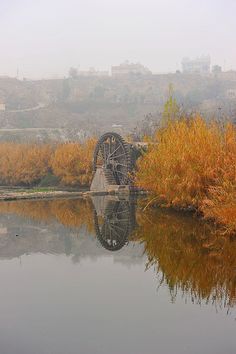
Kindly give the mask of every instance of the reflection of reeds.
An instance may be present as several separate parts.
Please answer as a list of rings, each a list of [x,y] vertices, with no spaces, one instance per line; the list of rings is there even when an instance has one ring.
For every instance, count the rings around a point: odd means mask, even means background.
[[[236,242],[226,238],[217,236],[209,230],[207,225],[187,216],[170,213],[164,210],[150,211],[144,214],[140,212],[137,215],[137,220],[140,226],[134,235],[135,239],[145,244],[145,248],[148,258],[147,268],[152,265],[156,266],[157,272],[163,276],[162,280],[168,285],[172,296],[178,291],[182,291],[186,296],[189,295],[193,302],[210,301],[217,305],[230,306],[234,305],[236,301]]]
[[[148,210],[144,213],[138,209],[136,216],[136,221],[139,226],[132,234],[132,240],[144,243],[148,261],[147,267],[154,265],[158,273],[163,275],[163,281],[167,284],[173,297],[177,291],[181,291],[195,302],[210,301],[217,305],[232,306],[236,301],[236,242],[228,237],[219,236],[211,229],[209,225],[185,214],[181,214],[163,209]],[[66,226],[79,228],[84,226],[93,233],[93,208],[90,200],[77,199],[72,200],[33,201],[5,202],[0,203],[0,213],[11,213],[45,222],[56,220]]]
[[[31,201],[9,202],[4,202],[0,203],[0,213],[10,213],[40,221],[47,222],[54,219],[58,220],[62,224],[66,226],[73,227],[79,227],[86,226],[89,231],[93,232],[93,216],[91,203],[89,200],[79,199],[72,200]]]
[[[66,226],[75,227],[80,227],[84,225],[86,226],[88,230],[92,232],[94,230],[93,221],[93,215],[91,201],[87,199],[86,200],[82,199],[75,200],[55,200],[51,202],[51,211],[54,216],[62,224]]]
[[[12,201],[10,202],[1,202],[0,205],[0,213],[5,213],[14,214],[25,217],[40,221],[44,221],[45,222],[50,221],[53,217],[50,210],[49,206],[48,201]]]

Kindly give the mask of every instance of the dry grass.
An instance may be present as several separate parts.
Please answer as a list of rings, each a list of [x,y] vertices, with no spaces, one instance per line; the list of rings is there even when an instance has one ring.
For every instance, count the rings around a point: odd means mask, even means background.
[[[70,185],[88,185],[91,183],[92,175],[92,159],[96,141],[95,139],[88,139],[84,144],[74,143],[67,143],[59,145],[56,150],[52,158],[51,164],[54,175],[60,178],[63,184]]]
[[[136,178],[136,184],[152,192],[159,203],[171,206],[184,208],[192,206],[203,212],[204,216],[214,219],[224,226],[226,232],[231,233],[236,231],[236,128],[232,125],[228,124],[224,129],[214,122],[207,124],[199,115],[191,120],[183,120],[169,122],[166,127],[156,132],[155,140],[156,144],[151,144],[149,150],[138,163],[138,170]]]
[[[0,176],[1,182],[10,185],[15,185],[19,184],[30,185],[36,183],[43,177],[48,173],[50,167],[49,163],[52,153],[52,146],[45,144],[29,144],[7,143],[0,143]]]
[[[59,144],[55,146],[47,144],[29,144],[7,143],[0,143],[0,183],[12,186],[15,185],[24,185],[31,186],[40,182],[44,177],[53,172],[54,175],[57,176],[62,184],[71,186],[78,185],[83,186],[89,185],[92,177],[92,159],[95,143],[95,139],[89,139],[84,143],[71,143]]]

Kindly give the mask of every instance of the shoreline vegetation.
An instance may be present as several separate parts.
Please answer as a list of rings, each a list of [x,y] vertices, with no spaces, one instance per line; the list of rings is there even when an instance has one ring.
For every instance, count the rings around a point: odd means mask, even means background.
[[[92,177],[92,158],[96,139],[92,138],[82,143],[76,143],[72,142],[56,144],[38,144],[4,143],[0,143],[0,185],[8,187],[20,186],[23,187],[40,187],[38,188],[59,186],[68,187],[86,187],[90,185]]]
[[[224,234],[231,235],[236,234],[236,127],[229,123],[222,127],[219,123],[213,122],[207,123],[201,116],[197,115],[189,119],[184,117],[174,120],[168,120],[166,124],[156,132],[150,142],[148,150],[139,160],[137,164],[137,170],[135,179],[137,186],[141,187],[152,193],[148,204],[187,210],[195,210],[202,215],[206,219],[213,221],[219,226]]]
[[[6,189],[1,190],[1,187],[0,190],[0,201],[14,201],[18,200],[47,199],[56,199],[71,198],[86,197],[89,193],[85,191],[68,191],[64,190],[48,189],[42,189],[38,188],[32,189],[26,190],[28,189],[14,189],[10,189],[6,190]]]
[[[230,123],[223,124],[215,121],[206,122],[199,114],[188,116],[182,112],[173,96],[172,86],[170,88],[169,97],[163,109],[163,117],[156,131],[149,136],[143,136],[144,140],[148,142],[148,148],[137,161],[137,167],[134,178],[134,185],[148,192],[148,199],[146,207],[157,205],[163,207],[169,207],[181,210],[195,211],[206,219],[214,222],[225,235],[236,235],[236,126]],[[73,142],[54,144],[38,144],[0,143],[0,184],[12,189],[10,195],[0,189],[0,200],[46,198],[61,196],[86,195],[90,193],[80,190],[89,186],[93,177],[92,163],[93,153],[96,142],[94,137],[82,143]],[[13,186],[30,187],[34,190],[16,191]],[[51,187],[50,191],[43,191],[42,189]]]
[[[212,302],[215,306],[229,309],[236,304],[235,272],[236,264],[236,242],[228,237],[215,236],[214,228],[209,224],[197,218],[193,218],[187,213],[182,213],[171,210],[155,208],[149,208],[144,214],[142,210],[142,204],[138,203],[136,210],[136,221],[138,226],[135,230],[130,229],[129,240],[133,243],[142,245],[147,256],[146,269],[153,267],[159,281],[168,287],[173,302],[178,291],[186,300],[190,294],[191,301],[199,303]],[[11,214],[27,219],[33,220],[44,225],[58,223],[70,229],[81,228],[88,236],[93,238],[96,233],[94,221],[93,204],[91,198],[59,199],[39,200],[35,201],[27,200],[19,202],[15,201],[0,203],[0,212],[6,216]],[[2,235],[2,255],[25,254],[26,250],[37,251],[47,245],[46,249],[55,251],[55,245],[50,233],[49,238],[44,233],[28,234],[23,237],[15,238]],[[81,239],[77,233],[71,232],[68,234],[63,234],[64,238],[57,237],[57,242],[63,242],[63,249],[65,240],[68,247],[69,236],[70,254],[78,254],[81,246]],[[8,224],[13,219],[9,218]],[[102,223],[103,218],[99,219]]]

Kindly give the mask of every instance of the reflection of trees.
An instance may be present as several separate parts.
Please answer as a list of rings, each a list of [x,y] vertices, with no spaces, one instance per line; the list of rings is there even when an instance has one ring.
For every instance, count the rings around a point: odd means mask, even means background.
[[[78,262],[84,258],[96,259],[107,252],[101,247],[98,247],[93,228],[94,218],[94,207],[89,200],[62,199],[60,200],[7,202],[0,203],[0,259],[9,259],[25,255],[38,253],[47,254],[65,254],[71,257],[72,262]],[[129,202],[123,200],[117,203],[115,199],[115,209],[110,211],[105,217],[115,225],[119,227],[119,222],[122,221],[122,227],[126,225],[129,230],[130,223],[126,224],[126,216],[130,217],[130,215],[124,215],[123,211],[129,213],[132,209],[132,221],[134,217],[134,206],[129,209]],[[138,244],[135,248],[132,242],[121,254],[117,254],[114,259],[127,265],[142,263],[143,247]],[[95,200],[99,199],[97,208],[99,223],[104,221],[104,211],[111,203],[103,203],[103,198],[97,196]],[[127,235],[125,234],[125,238],[120,241],[127,240]],[[15,237],[17,233],[20,237]]]
[[[147,267],[154,265],[161,278],[160,283],[164,283],[168,285],[173,301],[178,291],[182,292],[184,296],[190,297],[192,301],[200,303],[202,300],[223,306],[231,306],[235,303],[236,297],[236,242],[228,238],[224,238],[213,233],[206,224],[202,224],[199,220],[196,220],[191,217],[161,210],[144,213],[138,213],[137,218],[140,226],[135,233],[135,239],[144,243],[148,259]]]
[[[105,246],[113,246],[118,249],[128,240],[143,242],[148,259],[147,267],[154,265],[162,278],[160,282],[168,285],[173,301],[178,291],[194,302],[206,301],[214,303],[215,305],[230,306],[234,305],[236,298],[236,241],[216,235],[207,225],[189,216],[164,210],[151,210],[145,213],[138,211],[135,218],[133,202],[125,200],[108,200],[108,203],[100,203],[94,201],[99,231]],[[86,227],[92,234],[94,226],[93,212],[94,208],[90,200],[78,199],[63,200],[0,202],[0,213],[10,213],[48,223],[55,220],[68,227]],[[21,254],[21,249],[16,250],[21,244],[23,251],[35,248],[35,238],[28,237],[22,238],[8,237],[4,239],[1,235],[1,243],[2,254]],[[85,252],[87,239],[81,248],[81,243],[71,238],[70,240],[66,240],[66,253],[74,253]],[[44,236],[40,236],[38,248],[45,251],[49,246],[44,244]],[[56,246],[60,240],[65,242],[59,238],[53,245],[53,251],[62,246]],[[138,227],[129,235],[135,225],[137,219]],[[50,242],[54,243],[53,238]]]
[[[65,226],[74,227],[80,227],[85,225],[89,231],[93,231],[94,227],[93,226],[92,209],[90,200],[78,199],[72,199],[68,200],[64,199],[59,200],[37,201],[18,201],[4,202],[0,203],[0,213],[6,213],[17,214],[17,215],[45,222],[55,219]]]
[[[92,232],[94,228],[92,217],[92,212],[91,201],[87,199],[86,200],[82,199],[75,200],[53,200],[51,206],[51,210],[53,214],[59,222],[66,226],[75,227],[80,227],[85,224],[88,230]]]

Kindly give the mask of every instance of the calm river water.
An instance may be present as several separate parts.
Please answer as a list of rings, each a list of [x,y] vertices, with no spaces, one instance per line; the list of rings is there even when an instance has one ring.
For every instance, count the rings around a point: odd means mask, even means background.
[[[68,200],[0,202],[0,354],[175,354],[236,354],[236,242],[215,234],[208,226],[191,216],[163,210],[142,211],[141,201],[118,199],[114,197],[97,197],[92,200],[75,199]]]

